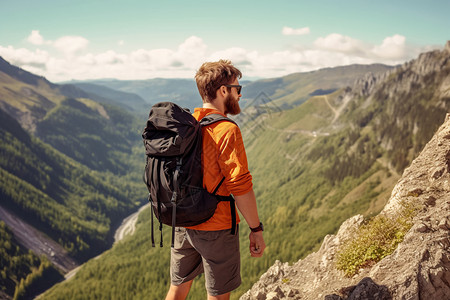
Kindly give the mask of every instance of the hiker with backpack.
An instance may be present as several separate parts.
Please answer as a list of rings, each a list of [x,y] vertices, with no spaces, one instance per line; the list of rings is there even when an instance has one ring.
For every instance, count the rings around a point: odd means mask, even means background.
[[[263,255],[265,244],[262,232],[263,227],[258,215],[256,201],[242,137],[239,127],[225,116],[240,114],[239,100],[242,88],[238,81],[243,75],[230,61],[205,62],[197,72],[195,77],[198,89],[203,101],[203,107],[195,109],[192,115],[172,102],[156,104],[152,109],[143,136],[147,154],[146,181],[153,212],[160,222],[172,226],[171,269],[171,284],[166,299],[186,299],[194,278],[205,272],[206,288],[209,299],[229,299],[231,292],[241,284],[239,238],[239,217],[234,206],[238,208],[251,230],[249,237],[249,249],[252,257],[259,257]],[[154,244],[153,230],[152,239]]]

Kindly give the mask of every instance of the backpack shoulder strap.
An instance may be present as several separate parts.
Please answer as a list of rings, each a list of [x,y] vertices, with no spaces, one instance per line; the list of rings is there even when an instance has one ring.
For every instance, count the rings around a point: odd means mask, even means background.
[[[220,121],[228,121],[233,123],[237,126],[239,125],[233,120],[229,118],[219,114],[211,114],[204,117],[200,120],[200,124],[203,126],[207,126]]]
[[[236,234],[237,221],[236,218],[236,210],[234,197],[232,195],[226,196],[220,196],[215,194],[226,178],[224,176],[216,187],[213,193],[218,201],[229,201],[230,203],[230,211],[232,220],[231,229],[231,234],[234,235]],[[229,118],[219,114],[211,114],[207,116],[206,116],[199,121],[201,122],[199,122],[201,126],[207,126],[220,121],[228,121],[233,123],[237,126],[239,125],[233,120]]]

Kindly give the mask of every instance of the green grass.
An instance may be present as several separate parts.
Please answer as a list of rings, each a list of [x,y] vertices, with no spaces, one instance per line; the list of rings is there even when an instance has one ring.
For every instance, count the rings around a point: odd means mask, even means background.
[[[41,82],[38,86],[35,86],[24,83],[10,77],[1,72],[0,73],[0,101],[9,105],[22,112],[36,112],[32,110],[47,110],[51,107],[61,102],[65,98],[58,91],[53,89],[46,84]]]
[[[360,269],[372,266],[395,251],[399,243],[403,241],[404,237],[413,224],[413,220],[421,206],[414,200],[410,202],[404,201],[400,203],[402,207],[393,215],[377,215],[365,224],[358,228],[351,238],[343,243],[338,251],[336,265],[337,269],[343,271],[347,277],[351,277],[358,273]]]

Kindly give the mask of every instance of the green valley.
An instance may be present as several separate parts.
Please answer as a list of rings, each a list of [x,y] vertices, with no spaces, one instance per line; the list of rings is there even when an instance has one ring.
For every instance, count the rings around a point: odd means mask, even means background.
[[[60,244],[70,257],[81,263],[101,253],[112,246],[115,229],[120,225],[121,220],[135,210],[145,202],[145,192],[140,173],[143,156],[138,149],[140,145],[140,131],[138,119],[129,112],[115,106],[99,103],[87,98],[73,98],[65,96],[66,88],[49,83],[45,79],[19,69],[1,61],[0,80],[0,207],[6,215],[11,215],[12,220],[18,218],[35,228],[39,234]],[[42,291],[33,287],[38,281],[40,286],[49,287],[62,277],[58,272],[59,276],[47,276],[49,267],[56,272],[51,262],[60,258],[59,255],[39,258],[30,254],[30,258],[22,259],[11,241],[2,243],[1,251],[14,250],[10,256],[16,263],[15,267],[3,270],[3,278],[9,282],[5,292],[11,297],[17,292],[23,299]],[[86,94],[70,88],[71,93]],[[8,232],[13,235],[14,229]]]

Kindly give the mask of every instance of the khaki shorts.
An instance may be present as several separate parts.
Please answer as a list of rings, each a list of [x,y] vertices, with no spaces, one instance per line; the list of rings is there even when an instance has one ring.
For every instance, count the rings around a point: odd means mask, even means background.
[[[206,289],[209,295],[215,296],[227,293],[237,288],[241,284],[240,267],[239,236],[238,229],[236,235],[231,235],[230,230],[214,231],[203,231],[187,229],[178,226],[175,231],[175,240],[174,247],[171,251],[171,266],[170,270],[171,278],[171,283],[176,286],[194,279],[198,275],[205,272],[206,285]]]

